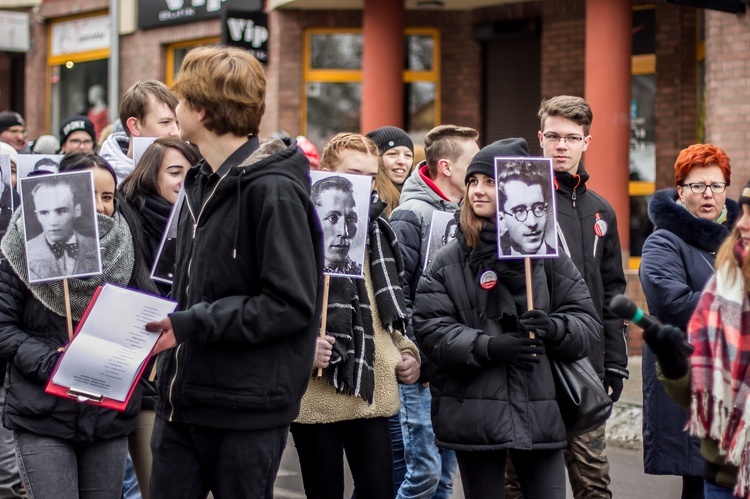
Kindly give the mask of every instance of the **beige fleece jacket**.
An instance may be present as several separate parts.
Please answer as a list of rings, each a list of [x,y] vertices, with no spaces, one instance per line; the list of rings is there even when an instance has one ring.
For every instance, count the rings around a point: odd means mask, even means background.
[[[363,272],[368,295],[371,306],[374,334],[374,346],[375,350],[374,363],[374,393],[372,405],[358,396],[351,396],[337,393],[324,377],[313,376],[302,399],[300,414],[295,423],[307,424],[330,423],[357,419],[381,417],[390,417],[398,412],[400,405],[396,373],[396,366],[401,360],[401,352],[409,352],[419,361],[419,352],[415,344],[405,335],[398,331],[390,333],[382,327],[376,302],[370,272],[369,255],[367,255],[363,267]]]

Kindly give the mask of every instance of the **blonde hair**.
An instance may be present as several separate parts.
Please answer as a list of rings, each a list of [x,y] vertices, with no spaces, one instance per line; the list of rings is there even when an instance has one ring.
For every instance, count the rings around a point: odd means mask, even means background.
[[[221,45],[198,46],[188,52],[183,61],[172,91],[193,110],[202,110],[205,114],[202,124],[208,130],[219,135],[231,133],[237,136],[257,135],[265,108],[266,80],[261,63],[245,50]]]
[[[730,269],[738,267],[740,272],[728,272],[730,281],[729,284],[733,284],[735,278],[741,273],[743,280],[743,284],[746,291],[750,289],[750,258],[745,258],[743,262],[738,263],[736,255],[736,250],[737,244],[741,237],[740,231],[735,226],[719,248],[717,254],[714,268],[718,271],[726,266]]]

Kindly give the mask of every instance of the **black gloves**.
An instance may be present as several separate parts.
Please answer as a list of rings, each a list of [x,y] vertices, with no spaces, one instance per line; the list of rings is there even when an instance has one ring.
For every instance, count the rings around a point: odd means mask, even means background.
[[[541,339],[553,344],[559,343],[562,339],[564,335],[564,331],[558,331],[556,324],[543,310],[534,309],[526,312],[521,315],[519,322],[522,331],[528,333],[533,332]]]
[[[623,378],[621,375],[608,372],[606,372],[604,377],[603,384],[605,390],[610,397],[613,402],[617,402],[622,394],[623,388]]]
[[[687,359],[680,349],[681,342],[686,339],[685,333],[678,328],[668,325],[652,324],[643,333],[643,339],[651,350],[653,351],[661,367],[662,372],[665,378],[670,379],[678,379],[684,376],[688,371],[689,364]]]
[[[497,337],[491,337],[488,343],[487,350],[490,360],[497,362],[502,362],[507,363],[530,372],[533,371],[535,364],[540,362],[540,356],[544,354],[544,349],[540,340],[509,333],[505,333]]]

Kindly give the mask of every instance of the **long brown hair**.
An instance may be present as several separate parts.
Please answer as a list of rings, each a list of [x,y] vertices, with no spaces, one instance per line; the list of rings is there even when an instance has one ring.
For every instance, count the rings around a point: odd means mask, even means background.
[[[183,155],[192,166],[196,165],[200,160],[200,155],[192,145],[177,138],[169,137],[162,137],[157,139],[147,148],[135,169],[124,179],[119,188],[126,200],[131,203],[137,200],[143,205],[146,196],[151,195],[159,196],[158,180],[160,167],[167,150],[171,148],[175,149]]]
[[[485,219],[477,215],[474,211],[468,196],[466,196],[461,206],[460,219],[460,227],[467,244],[467,245],[473,249],[477,248],[479,244],[481,231],[485,224]]]

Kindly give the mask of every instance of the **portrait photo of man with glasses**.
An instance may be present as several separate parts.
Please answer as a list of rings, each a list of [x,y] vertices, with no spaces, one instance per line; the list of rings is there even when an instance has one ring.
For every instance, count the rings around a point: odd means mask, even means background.
[[[555,233],[555,218],[556,212],[554,204],[551,160],[544,158],[495,158],[497,196],[498,258],[515,258],[528,256],[543,257],[557,257],[557,247]]]

